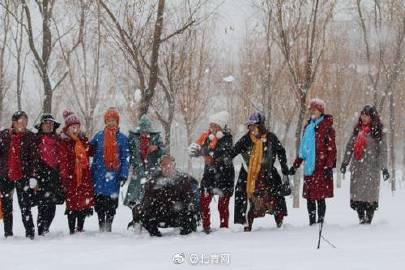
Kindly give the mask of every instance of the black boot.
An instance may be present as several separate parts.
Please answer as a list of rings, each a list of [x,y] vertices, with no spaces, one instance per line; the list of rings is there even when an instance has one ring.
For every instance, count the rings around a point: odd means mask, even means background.
[[[309,225],[311,226],[315,224],[316,222],[316,201],[307,200],[307,207],[309,219]]]
[[[364,210],[359,209],[357,210],[359,221],[360,224],[364,224],[366,223],[365,214]]]
[[[370,210],[372,209],[366,211],[366,218],[365,223],[367,224],[371,224],[373,219],[374,214],[374,210]]]

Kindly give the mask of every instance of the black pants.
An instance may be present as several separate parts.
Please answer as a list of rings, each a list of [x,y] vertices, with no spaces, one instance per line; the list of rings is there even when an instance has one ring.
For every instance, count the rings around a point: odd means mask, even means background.
[[[74,234],[76,232],[83,232],[84,224],[86,216],[89,215],[88,210],[85,210],[81,211],[68,211],[66,212],[68,217],[68,224],[70,232],[70,234]]]
[[[38,235],[43,235],[48,232],[52,222],[55,216],[56,209],[56,205],[48,202],[44,202],[40,200],[38,203],[38,217],[37,221],[38,231]]]
[[[21,211],[22,219],[25,229],[27,237],[34,237],[35,232],[33,220],[31,210],[34,200],[34,195],[33,191],[29,187],[29,179],[21,179],[16,182],[12,182],[4,178],[0,178],[0,187],[3,206],[4,218],[4,233],[6,237],[13,235],[13,193],[14,189],[16,189],[18,201]]]
[[[307,206],[309,217],[310,225],[312,225],[316,223],[316,222],[321,223],[325,222],[324,221],[326,210],[326,204],[325,199],[321,199],[323,200],[311,201],[313,200],[307,200]],[[318,221],[316,221],[316,212],[318,212]]]
[[[118,206],[118,198],[112,198],[109,196],[100,195],[96,195],[95,198],[95,210],[98,216],[98,220],[100,228],[100,230],[104,230],[110,232],[114,217],[116,213],[116,210]]]

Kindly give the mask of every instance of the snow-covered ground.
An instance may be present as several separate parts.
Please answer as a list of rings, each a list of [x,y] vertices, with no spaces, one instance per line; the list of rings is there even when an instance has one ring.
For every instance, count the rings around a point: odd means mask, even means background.
[[[318,227],[309,227],[305,205],[305,201],[301,201],[302,207],[298,209],[290,209],[283,228],[276,229],[272,216],[256,220],[252,233],[244,233],[241,226],[234,225],[228,230],[218,230],[207,236],[201,232],[186,236],[179,236],[177,230],[169,229],[164,231],[164,238],[151,238],[145,231],[136,233],[125,230],[131,213],[125,206],[120,206],[111,234],[100,234],[97,230],[96,216],[90,217],[85,226],[86,232],[72,236],[68,235],[67,223],[63,206],[58,207],[57,214],[50,234],[45,237],[38,237],[33,241],[25,239],[18,207],[14,210],[15,216],[14,239],[0,238],[0,270],[32,270],[95,269],[99,270],[128,269],[184,269],[194,267],[201,269],[305,269],[366,269],[404,269],[405,257],[405,189],[401,189],[392,196],[388,183],[382,183],[380,209],[376,213],[374,223],[370,226],[358,225],[356,214],[350,208],[348,199],[349,183],[346,179],[342,189],[336,190],[334,198],[327,201],[327,221],[324,228],[324,236],[337,247],[330,247],[326,242],[322,242],[320,251],[316,249],[318,234]],[[185,253],[185,262],[181,264],[173,264],[173,256],[178,253]],[[218,226],[218,216],[213,205],[213,227]],[[209,264],[203,264],[200,259],[202,255]],[[192,265],[191,261],[196,262],[196,255],[199,260],[198,265]],[[230,258],[230,263],[220,263]],[[3,235],[3,228],[0,224],[0,231]],[[291,206],[290,198],[287,205]]]

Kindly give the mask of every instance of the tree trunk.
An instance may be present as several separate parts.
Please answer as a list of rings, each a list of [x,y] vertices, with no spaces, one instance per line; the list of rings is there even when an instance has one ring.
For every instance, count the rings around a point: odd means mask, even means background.
[[[43,113],[52,113],[52,102],[53,92],[51,84],[48,76],[46,72],[45,74],[42,78],[44,86],[44,94],[43,109]]]
[[[395,105],[394,94],[393,90],[390,94],[389,103],[389,113],[390,117],[389,122],[389,126],[390,132],[389,130],[390,139],[390,143],[389,147],[390,151],[390,160],[392,171],[391,190],[393,193],[396,189],[396,165],[395,144]]]
[[[297,128],[295,134],[295,143],[297,156],[298,156],[300,144],[301,142],[301,136],[303,125],[303,123],[306,111],[306,106],[305,108],[306,102],[306,94],[301,100],[299,116],[297,124]],[[300,195],[300,177],[297,173],[294,177],[294,181],[293,200],[293,208],[299,208],[300,206],[300,199],[299,201]]]
[[[144,90],[140,104],[138,118],[148,113],[148,110],[153,98],[158,80],[159,65],[158,61],[160,44],[161,42],[161,37],[163,26],[164,13],[165,5],[165,0],[159,0],[157,13],[157,17],[155,25],[153,38],[151,59],[150,66],[150,74],[148,88]]]

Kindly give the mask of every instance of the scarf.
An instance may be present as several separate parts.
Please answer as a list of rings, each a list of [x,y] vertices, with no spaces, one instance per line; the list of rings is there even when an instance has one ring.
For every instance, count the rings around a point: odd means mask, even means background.
[[[299,157],[305,161],[304,170],[304,176],[312,176],[315,170],[316,158],[316,130],[315,130],[317,125],[324,120],[324,115],[318,119],[309,121],[310,122],[305,129],[301,144],[299,150]]]
[[[141,134],[140,139],[140,154],[143,165],[145,165],[148,157],[148,151],[150,144],[150,135],[146,134]]]
[[[366,137],[370,132],[370,126],[366,125],[363,125],[357,136],[355,140],[354,147],[354,157],[356,160],[360,160],[363,158],[364,152],[364,151],[367,147],[367,142]]]
[[[202,147],[206,142],[208,139],[208,148],[211,150],[215,150],[216,147],[218,142],[218,138],[210,131],[205,131],[207,132],[203,132],[196,142],[196,144],[200,145]],[[210,156],[203,156],[206,165],[207,164],[212,164],[213,160],[214,159]]]
[[[116,171],[119,169],[120,165],[119,155],[118,151],[117,134],[118,129],[116,128],[110,128],[106,127],[104,130],[104,162],[105,166],[108,171]]]
[[[9,150],[8,163],[9,170],[8,171],[8,176],[10,181],[15,182],[23,178],[24,177],[22,167],[22,139],[24,134],[20,132],[16,133],[10,130],[11,137],[11,141]]]
[[[266,139],[266,135],[262,136],[259,140],[255,135],[250,134],[250,139],[251,139],[253,143],[253,147],[250,158],[249,163],[248,171],[247,184],[246,188],[248,198],[251,198],[255,190],[255,183],[260,172],[261,168],[261,164],[263,159],[264,151],[264,140]]]
[[[77,187],[81,185],[83,180],[83,170],[86,170],[89,166],[89,162],[86,148],[81,141],[77,136],[73,136],[72,139],[73,139],[75,143],[74,147],[75,159],[75,169],[76,181]]]

